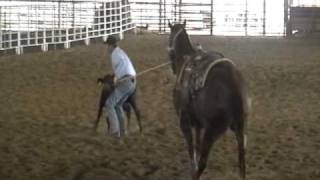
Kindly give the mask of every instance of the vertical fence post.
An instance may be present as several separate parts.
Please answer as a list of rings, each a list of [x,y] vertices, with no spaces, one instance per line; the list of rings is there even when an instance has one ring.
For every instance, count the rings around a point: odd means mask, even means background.
[[[65,37],[66,35],[65,39],[66,38],[64,45],[65,50],[66,49],[70,48],[69,35],[69,31],[67,27],[66,30]]]
[[[8,46],[11,50],[12,46],[12,31],[10,31],[6,34],[8,35],[8,40],[7,38],[8,42]]]
[[[181,10],[182,6],[181,8],[182,4],[182,0],[179,0],[179,22],[183,21],[181,19],[181,12],[182,8]]]
[[[167,28],[166,24],[167,16],[166,11],[166,7],[167,3],[166,5],[166,0],[164,0],[164,24],[163,22],[164,26],[164,29],[163,27],[165,33],[166,31],[166,26]]]
[[[86,30],[86,34],[85,45],[89,45],[90,44],[89,31],[88,33],[89,29],[87,24],[85,30]]]
[[[35,45],[38,45],[38,38],[39,40],[38,34],[38,30],[36,30],[34,31],[35,35]],[[29,44],[28,43],[28,45],[29,45]]]
[[[104,23],[103,28],[104,26],[104,37],[107,33],[107,5],[108,4],[104,3],[104,7],[103,12],[104,10],[103,14],[104,18],[103,16]]]
[[[72,17],[72,27],[75,27],[75,2],[72,2],[72,14],[73,12]]]
[[[0,5],[0,49],[4,48],[3,47],[2,34],[2,22],[3,24],[2,19],[2,8]]]
[[[17,42],[16,53],[17,55],[21,55],[23,52],[21,45],[21,35],[20,31],[18,32],[17,33]]]
[[[211,5],[210,18],[210,34],[212,37],[213,33],[213,0],[211,0]]]
[[[98,30],[99,30],[98,32],[99,36],[104,35],[102,36],[106,36],[104,32],[105,32],[104,29],[102,34],[101,29],[101,24],[102,22],[104,27],[106,24],[105,19],[106,21],[105,15],[106,17],[106,3],[104,3],[102,4],[102,8],[103,9],[99,8],[98,17]],[[101,13],[102,14],[102,18],[101,15]],[[102,13],[101,12],[102,10]]]
[[[23,52],[23,50],[21,46],[21,23],[20,14],[18,14],[18,23],[19,23],[17,35],[17,41],[16,54],[21,55]]]
[[[61,1],[59,1],[58,4],[58,29],[62,28],[61,27]]]
[[[43,43],[41,47],[41,50],[44,52],[48,51],[48,44],[46,42],[46,29],[44,29],[43,32]]]
[[[263,36],[267,35],[266,34],[266,0],[264,0],[263,3]]]
[[[103,4],[104,8],[103,9],[106,17],[107,12],[106,14],[106,12],[107,2],[105,2],[103,2]],[[105,43],[109,34],[104,34],[102,37],[102,38]],[[100,12],[98,12],[98,24],[100,21]],[[112,2],[109,2],[108,3],[111,3],[109,4],[110,6],[108,7],[112,7]],[[107,24],[107,22],[103,22],[105,23],[106,26]],[[111,22],[108,23],[113,24]],[[108,15],[110,15],[109,13]],[[111,17],[110,19],[112,19]]]
[[[248,0],[246,0],[245,3],[245,25],[244,23],[245,31],[245,36],[249,35],[248,34],[248,28],[247,30],[248,26]]]
[[[0,51],[3,47],[2,35],[2,31],[0,26]]]
[[[174,22],[177,22],[177,0],[174,0]]]
[[[120,5],[120,32],[119,36],[121,40],[124,38],[123,34],[123,30],[122,15],[122,8],[123,6],[122,5],[123,1],[121,0],[120,3],[119,7]]]
[[[46,37],[46,32],[44,28],[43,33],[43,37],[42,35],[43,40],[42,41],[41,49],[44,53],[45,49]]]
[[[0,51],[3,47],[2,36],[2,8],[0,5]]]
[[[107,40],[107,38],[109,34],[106,34],[102,36],[102,39],[105,43]],[[104,2],[103,4],[104,8],[103,8],[105,12],[103,13],[107,14],[106,6],[107,8],[107,2]],[[100,12],[98,12],[98,24],[100,21]],[[113,2],[108,2],[111,3],[109,5],[109,7],[113,8],[112,3]],[[111,24],[110,26],[111,28],[112,23],[113,22],[108,22]],[[107,24],[107,22],[103,22],[105,23],[106,26]],[[108,14],[108,15],[112,15],[110,14]],[[112,12],[111,10],[110,12]],[[106,14],[105,16],[107,16]],[[110,19],[112,19],[111,17]]]
[[[284,0],[284,25],[283,29],[284,27],[284,32],[283,32],[285,36],[291,36],[292,34],[292,28],[288,18],[289,16],[289,12],[288,14],[289,8],[289,3],[288,1],[290,0]],[[291,6],[291,3],[290,4]]]
[[[159,0],[159,30],[160,34],[162,30],[161,26],[162,22],[162,0]]]

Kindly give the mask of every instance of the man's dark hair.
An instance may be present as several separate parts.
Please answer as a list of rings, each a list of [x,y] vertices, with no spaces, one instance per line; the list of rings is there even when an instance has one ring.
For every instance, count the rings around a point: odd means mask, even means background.
[[[117,38],[115,36],[111,35],[110,34],[105,42],[105,44],[111,45],[115,47],[116,45],[117,47]]]

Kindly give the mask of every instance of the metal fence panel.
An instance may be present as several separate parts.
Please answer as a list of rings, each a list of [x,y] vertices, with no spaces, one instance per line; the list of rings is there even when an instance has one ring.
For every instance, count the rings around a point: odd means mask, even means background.
[[[164,32],[168,32],[167,24],[167,20],[176,21],[180,21],[186,19],[188,23],[187,27],[191,35],[192,34],[217,35],[229,35],[244,36],[248,35],[257,36],[265,36],[269,35],[276,36],[283,35],[284,31],[284,1],[274,0],[208,0],[135,0],[131,0],[133,20],[136,25],[144,27],[148,26],[149,30]]]
[[[69,48],[71,42],[82,41],[89,45],[90,39],[101,37],[105,40],[108,35],[117,34],[122,38],[124,32],[134,28],[134,24],[132,22],[130,5],[127,0],[79,0],[69,1],[65,0],[39,1],[26,0],[24,1],[3,1],[0,5],[0,50],[16,49],[16,54],[21,54],[24,47],[37,46],[41,46],[43,51],[48,50],[48,44],[64,44],[64,48]]]

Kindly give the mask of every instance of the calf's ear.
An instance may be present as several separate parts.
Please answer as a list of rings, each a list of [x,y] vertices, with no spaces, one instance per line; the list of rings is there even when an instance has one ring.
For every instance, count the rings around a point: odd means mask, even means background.
[[[98,78],[97,81],[98,84],[102,84],[103,83],[103,79],[102,78]]]

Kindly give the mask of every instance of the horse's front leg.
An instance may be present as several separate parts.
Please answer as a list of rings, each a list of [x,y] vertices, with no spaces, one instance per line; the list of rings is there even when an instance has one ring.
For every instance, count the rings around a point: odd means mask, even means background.
[[[98,124],[100,120],[101,115],[102,115],[103,106],[104,104],[100,101],[104,101],[102,100],[100,100],[99,106],[96,119],[94,122],[93,128],[93,132],[96,132],[97,130]]]
[[[100,98],[99,101],[99,105],[96,119],[93,126],[93,132],[96,132],[98,127],[98,124],[100,120],[102,114],[103,108],[107,99],[109,96],[110,92],[104,88],[103,88],[101,92]],[[108,130],[109,128],[109,123],[108,125]],[[108,121],[107,122],[108,124]]]
[[[192,169],[192,174],[193,180],[197,180],[198,179],[194,179],[194,177],[197,171],[197,167],[198,161],[197,163],[194,149],[193,142],[192,128],[190,120],[185,114],[186,113],[181,113],[180,118],[180,127],[183,134],[186,140],[187,145],[188,149],[188,152],[190,157]]]
[[[195,153],[194,158],[195,160],[193,161],[197,162],[197,170],[198,168],[198,164],[200,159],[201,145],[202,133],[202,129],[200,127],[196,127],[195,130],[195,140],[196,138],[195,147],[195,151],[194,155]]]

